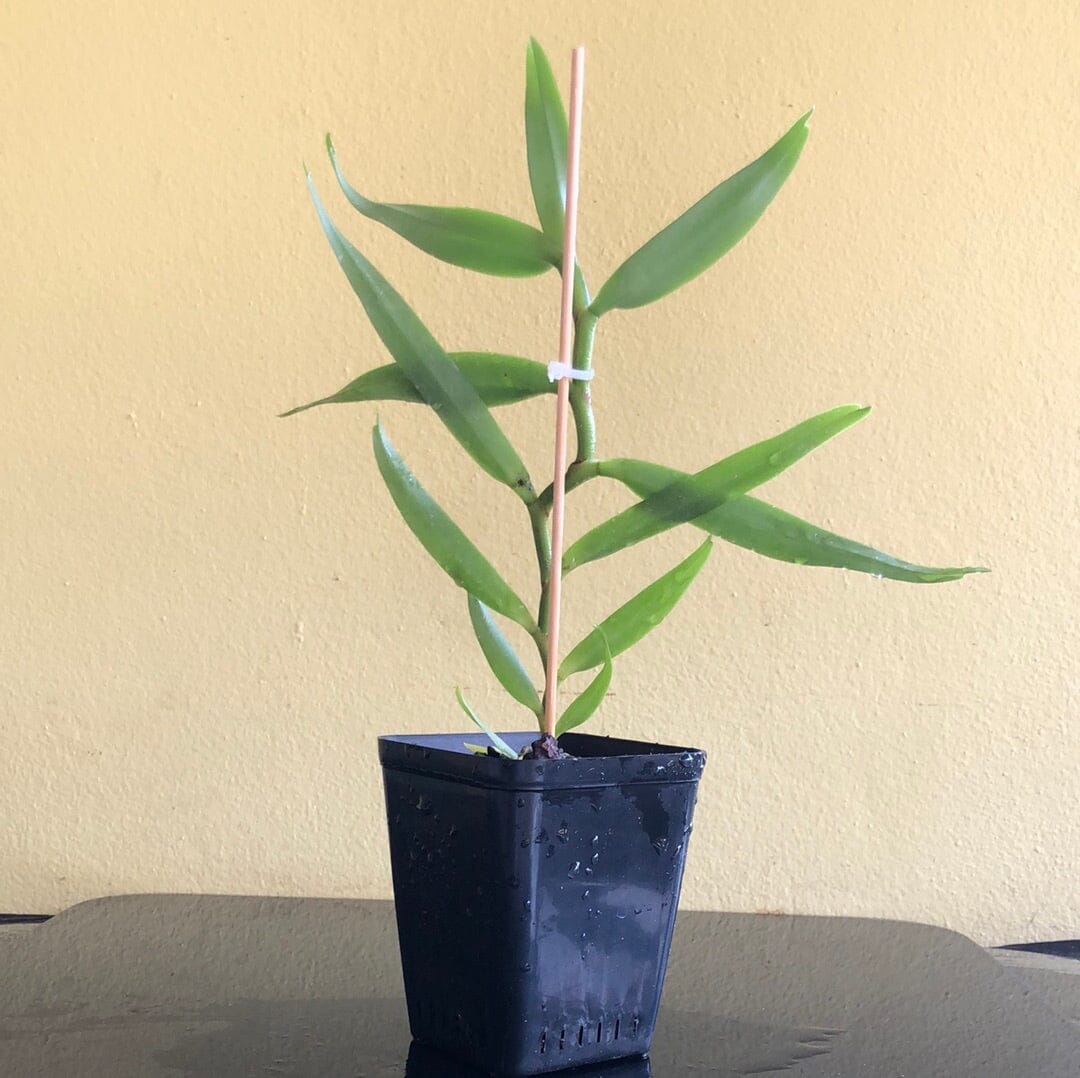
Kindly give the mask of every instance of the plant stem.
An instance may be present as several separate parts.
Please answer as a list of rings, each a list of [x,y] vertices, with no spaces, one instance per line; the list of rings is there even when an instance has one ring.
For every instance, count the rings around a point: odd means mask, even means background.
[[[593,460],[571,462],[566,470],[565,488],[568,493],[589,480],[599,476],[603,461]],[[537,497],[537,501],[545,510],[549,509],[552,501],[553,491],[552,485],[550,483]]]
[[[547,656],[547,636],[545,630],[551,571],[551,537],[550,518],[551,500],[549,496],[546,502],[539,497],[529,505],[529,510],[540,580],[540,603],[537,617],[538,629],[533,638],[537,646],[542,663],[546,666]]]
[[[538,629],[533,636],[542,664],[546,669],[548,656],[548,639],[546,630],[550,609],[552,545],[550,516],[553,498],[553,484],[549,484],[528,506],[540,578],[540,595],[537,618]],[[564,488],[567,493],[599,474],[599,462],[595,460],[596,433],[588,381],[575,380],[570,385],[569,402],[574,419],[577,448],[575,459],[566,467]],[[575,266],[573,298],[573,366],[579,370],[590,370],[596,329],[598,319],[587,310],[591,299],[580,267]]]
[[[591,370],[593,348],[598,318],[588,311],[589,293],[583,277],[578,269],[575,273],[573,365],[575,369],[585,371]],[[570,388],[570,406],[574,417],[577,445],[576,462],[590,461],[595,457],[596,441],[595,424],[591,401],[590,382],[574,380]]]

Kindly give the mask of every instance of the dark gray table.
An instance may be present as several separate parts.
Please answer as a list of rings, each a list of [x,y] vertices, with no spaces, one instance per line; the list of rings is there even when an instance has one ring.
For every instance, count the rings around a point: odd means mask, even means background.
[[[401,990],[392,905],[382,902],[201,896],[129,896],[84,903],[41,925],[0,930],[0,1074],[5,1078],[153,1078],[160,1075],[403,1078],[410,1041]],[[926,926],[855,919],[684,913],[679,918],[652,1060],[588,1072],[604,1078],[700,1078],[771,1073],[877,1078],[1070,1078],[1080,1075],[1080,1030],[1053,994],[959,935]],[[462,1078],[469,1073],[413,1051],[408,1078]]]

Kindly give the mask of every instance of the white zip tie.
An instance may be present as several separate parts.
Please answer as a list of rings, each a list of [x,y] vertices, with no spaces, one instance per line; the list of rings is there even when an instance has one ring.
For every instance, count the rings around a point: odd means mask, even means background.
[[[549,363],[547,367],[547,374],[550,382],[556,382],[563,378],[581,381],[590,381],[594,376],[595,370],[578,370],[569,365],[556,360]]]

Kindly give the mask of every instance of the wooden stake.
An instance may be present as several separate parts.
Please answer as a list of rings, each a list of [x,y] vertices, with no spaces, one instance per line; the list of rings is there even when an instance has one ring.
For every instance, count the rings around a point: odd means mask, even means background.
[[[560,625],[565,482],[570,379],[563,377],[557,383],[555,449],[551,527],[552,539],[551,577],[549,583],[548,653],[544,702],[544,731],[554,737],[557,718],[556,699]],[[579,177],[580,135],[584,70],[584,48],[576,47],[572,54],[565,214],[563,244],[562,285],[559,361],[568,366],[572,363],[573,328],[573,296],[576,255],[577,212]]]

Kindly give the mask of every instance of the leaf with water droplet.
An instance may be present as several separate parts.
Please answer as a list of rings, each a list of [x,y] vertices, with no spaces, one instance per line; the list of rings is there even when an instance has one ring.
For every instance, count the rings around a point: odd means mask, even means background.
[[[934,567],[912,563],[818,527],[752,496],[745,495],[733,499],[693,521],[694,525],[725,541],[767,557],[795,564],[839,568],[911,583],[936,583],[957,580],[968,574],[986,572],[982,567]],[[664,489],[686,474],[675,469],[644,461],[624,459],[604,462],[603,474],[622,482],[640,497],[645,498]]]
[[[572,674],[601,665],[607,653],[614,657],[630,648],[668,615],[688,588],[707,560],[712,547],[711,540],[706,540],[695,552],[616,610],[573,648],[560,665],[559,676],[563,680]]]
[[[558,736],[586,722],[598,708],[609,688],[612,674],[612,660],[610,652],[605,643],[605,652],[604,665],[590,684],[566,709],[556,725],[556,735]]]
[[[492,618],[486,606],[470,593],[468,600],[470,619],[474,632],[486,660],[499,682],[511,697],[527,708],[537,717],[542,716],[542,707],[538,693],[515,652]]]
[[[817,447],[868,414],[869,408],[846,405],[824,412],[792,427],[780,434],[739,451],[692,475],[681,477],[589,531],[566,550],[563,561],[565,572],[623,549],[684,522],[693,520],[774,477]],[[602,461],[596,466],[600,475],[617,477],[619,461]]]
[[[352,288],[363,305],[369,321],[402,371],[462,446],[486,472],[509,487],[527,503],[536,498],[527,472],[517,453],[477,393],[411,308],[366,258],[342,235],[326,212],[308,174],[308,187],[324,232]]]
[[[380,424],[376,423],[373,432],[373,446],[378,468],[395,504],[409,528],[432,557],[456,583],[488,606],[521,625],[530,633],[537,631],[536,622],[521,600],[470,540],[418,482],[387,438]]]

